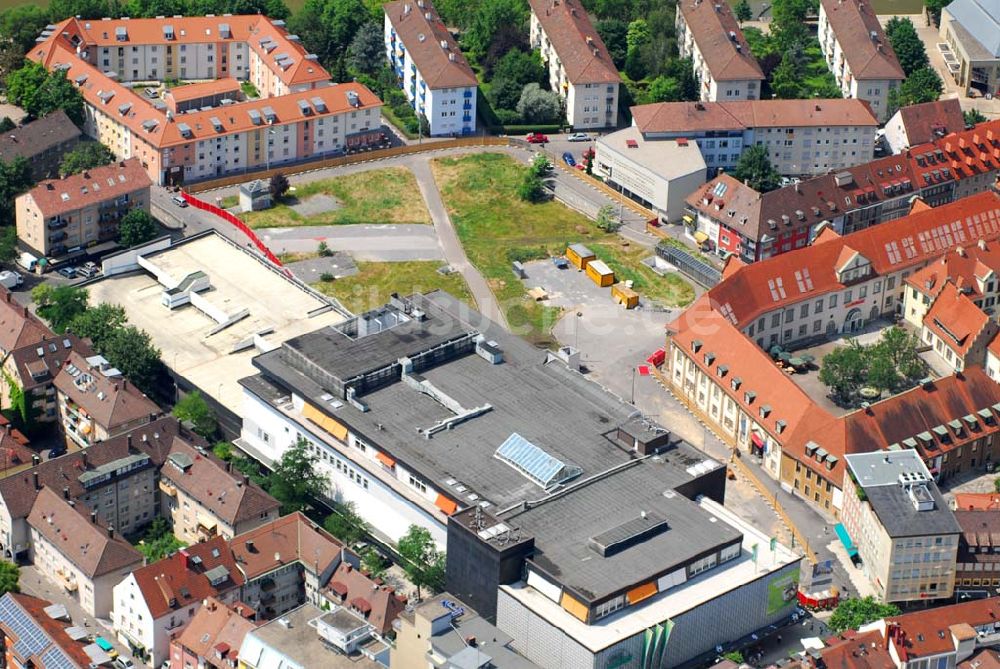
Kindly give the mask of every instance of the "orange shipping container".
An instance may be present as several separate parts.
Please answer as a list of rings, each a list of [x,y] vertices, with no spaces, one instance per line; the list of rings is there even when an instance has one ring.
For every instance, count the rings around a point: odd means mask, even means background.
[[[611,286],[614,282],[614,273],[603,261],[595,260],[588,263],[586,268],[587,275],[598,285],[602,287]]]

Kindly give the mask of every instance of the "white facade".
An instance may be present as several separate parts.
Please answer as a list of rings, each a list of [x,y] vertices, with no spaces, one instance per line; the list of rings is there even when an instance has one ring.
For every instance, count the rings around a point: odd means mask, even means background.
[[[531,14],[529,40],[533,48],[539,49],[543,63],[547,66],[550,90],[558,92],[564,101],[567,123],[575,129],[583,130],[613,127],[617,125],[619,82],[591,83],[573,82],[569,78],[563,63],[533,10]]]
[[[418,117],[422,114],[426,117],[432,136],[470,135],[476,133],[476,86],[434,88],[428,85],[410,51],[393,27],[387,14],[384,18],[384,34],[387,59],[402,82],[401,86]]]
[[[887,120],[889,111],[888,100],[889,91],[901,84],[902,78],[882,79],[858,79],[848,63],[845,51],[832,28],[824,7],[820,2],[819,14],[818,35],[821,50],[833,75],[844,97],[865,100],[869,102],[876,117],[881,121]]]
[[[446,516],[435,504],[438,494],[431,484],[406,470],[403,465],[396,463],[391,469],[377,458],[378,451],[347,430],[343,441],[313,423],[301,414],[303,403],[301,398],[292,397],[292,407],[284,411],[264,402],[244,389],[244,419],[240,441],[254,451],[268,465],[276,461],[301,438],[308,440],[310,450],[319,460],[318,469],[327,476],[329,483],[328,497],[332,500],[354,504],[356,512],[378,533],[394,542],[404,535],[411,525],[426,527],[440,549],[446,546]]]
[[[692,60],[694,73],[700,84],[700,101],[707,102],[760,99],[763,78],[758,78],[717,80],[710,69],[690,27],[683,18],[682,13],[679,8],[676,14],[676,29],[678,37],[678,49],[681,58],[688,58]]]

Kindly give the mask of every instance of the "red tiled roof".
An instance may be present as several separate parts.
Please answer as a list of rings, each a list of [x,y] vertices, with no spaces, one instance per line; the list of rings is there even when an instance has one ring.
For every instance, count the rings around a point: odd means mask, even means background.
[[[137,158],[131,158],[121,162],[95,168],[61,179],[53,179],[42,181],[21,197],[26,197],[33,200],[44,217],[51,217],[108,201],[150,186],[152,182]]]
[[[854,78],[860,80],[879,80],[904,79],[905,75],[870,3],[859,0],[822,0],[822,7],[828,19],[830,27],[840,45]]]
[[[209,597],[204,605],[200,607],[178,638],[175,643],[200,658],[208,659],[208,666],[216,666],[216,652],[226,658],[232,649],[239,649],[246,634],[255,629],[257,625],[231,609],[214,597]]]
[[[99,366],[91,365],[83,355],[75,351],[70,354],[66,364],[57,375],[54,382],[56,388],[85,410],[92,420],[109,431],[147,416],[154,416],[160,414],[160,408],[125,378],[121,376],[107,377]],[[85,374],[89,379],[89,383],[84,382]],[[77,370],[76,374],[71,373],[71,369]]]
[[[230,547],[234,556],[240,563],[242,571],[248,579],[252,579],[294,562],[300,562],[311,569],[317,567],[322,572],[329,566],[339,563],[344,548],[343,544],[300,512],[285,516],[237,536],[231,540]]]
[[[620,76],[602,39],[591,22],[586,9],[579,0],[529,0],[532,12],[537,18],[545,34],[551,42],[566,72],[567,78],[574,85],[585,84],[620,83]]]
[[[885,274],[926,262],[958,244],[972,245],[980,239],[989,241],[1000,238],[1000,195],[990,191],[971,196],[949,204],[870,227],[846,236],[820,238],[812,245],[742,267],[707,293],[714,307],[732,315],[731,321],[742,328],[753,322],[758,316],[790,304],[845,288],[838,280],[834,268],[845,247],[856,250],[870,262],[876,274]]]
[[[435,11],[429,0],[424,0],[422,8],[412,0],[398,0],[384,5],[383,9],[398,37],[402,41],[424,80],[431,89],[462,87],[475,87],[479,84],[476,76],[456,42]]]
[[[1000,510],[1000,494],[990,493],[955,493],[955,505],[957,509],[964,510],[978,511],[983,510]]]
[[[1000,244],[980,240],[975,244],[957,247],[949,251],[936,261],[910,275],[906,280],[908,286],[929,297],[935,297],[950,279],[954,283],[960,283],[967,290],[967,294],[978,296],[982,295],[977,282],[988,282],[992,275],[1000,270]]]
[[[677,8],[693,35],[699,51],[706,62],[713,78],[717,81],[756,79],[761,81],[764,77],[759,64],[751,52],[750,48],[728,3],[709,0],[682,0],[677,3]]]
[[[35,345],[47,336],[53,335],[51,331],[32,313],[27,308],[16,301],[8,289],[0,287],[0,353],[7,354],[18,348],[29,345]]]
[[[824,666],[829,669],[895,669],[896,665],[893,659],[888,653],[882,633],[877,630],[864,633],[851,635],[847,638],[839,639],[826,648],[820,650]]]
[[[944,341],[946,345],[963,358],[991,318],[978,307],[953,283],[949,281],[933,302],[923,321],[924,326]]]
[[[992,625],[1000,620],[1000,597],[991,597],[984,599],[973,600],[951,605],[923,610],[886,619],[886,623],[895,623],[905,633],[901,644],[894,642],[898,650],[902,646],[906,661],[955,651],[950,626],[965,623],[973,627]]]
[[[172,100],[176,103],[207,97],[229,93],[238,93],[241,89],[241,83],[233,78],[228,77],[211,81],[182,85],[169,89],[164,96],[166,100]]]
[[[947,134],[965,131],[965,121],[958,98],[953,98],[906,106],[899,109],[898,113],[908,140],[911,145],[930,142]]]
[[[355,568],[349,562],[342,562],[334,573],[330,587],[343,600],[364,613],[368,622],[381,634],[387,634],[392,628],[392,624],[398,615],[404,611],[407,600],[395,594],[394,588],[372,580],[367,574]]]
[[[20,347],[9,353],[17,372],[19,384],[23,390],[28,390],[51,383],[65,361],[73,351],[88,356],[93,354],[88,344],[70,332],[63,335],[51,335],[37,342]]]
[[[868,126],[874,129],[879,125],[867,101],[855,99],[795,100],[776,100],[700,102],[667,102],[633,106],[630,110],[635,124],[643,133],[708,131],[713,130],[737,130],[746,128]]]
[[[243,574],[230,550],[224,537],[217,536],[205,542],[194,544],[166,558],[137,569],[133,574],[152,617],[157,620],[173,611],[198,602],[208,597],[214,597],[238,589],[245,581]],[[212,585],[205,572],[220,566],[228,571],[228,578],[218,585]]]
[[[73,625],[72,621],[54,619],[44,610],[54,603],[25,594],[11,592],[3,596],[11,599],[33,624],[43,632],[46,638],[42,640],[43,644],[36,654],[30,657],[22,657],[18,652],[22,647],[18,642],[22,640],[18,635],[24,628],[20,625],[14,626],[8,623],[12,621],[0,618],[0,625],[7,639],[7,651],[20,663],[36,662],[57,646],[73,664],[73,669],[88,669],[93,662],[84,650],[86,641],[75,641],[66,633],[66,629]]]

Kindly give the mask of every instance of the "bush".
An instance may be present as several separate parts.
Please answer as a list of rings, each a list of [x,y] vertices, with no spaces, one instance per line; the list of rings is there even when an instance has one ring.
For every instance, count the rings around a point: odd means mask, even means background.
[[[330,282],[335,281],[335,276],[331,273],[325,272],[320,275],[320,280],[323,282]]]
[[[531,132],[539,132],[545,134],[554,134],[562,131],[562,126],[558,124],[539,124],[535,125],[525,124],[519,124],[515,125],[503,125],[501,129],[505,134],[512,135],[525,135]]]
[[[543,259],[548,257],[548,253],[545,247],[514,247],[506,250],[506,257],[509,262],[519,262],[523,263],[529,261]]]
[[[519,114],[515,110],[499,108],[494,110],[495,115],[499,124],[503,125],[503,126],[520,124],[522,120]]]

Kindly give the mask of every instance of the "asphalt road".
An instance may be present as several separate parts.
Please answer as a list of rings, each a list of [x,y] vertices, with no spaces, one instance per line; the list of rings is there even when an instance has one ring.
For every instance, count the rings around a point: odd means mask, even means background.
[[[320,242],[325,242],[331,249],[348,253],[356,260],[386,262],[428,260],[440,260],[444,258],[435,228],[429,225],[407,224],[367,225],[360,224],[337,226],[311,226],[259,229],[260,238],[276,254],[287,252],[314,252]]]

